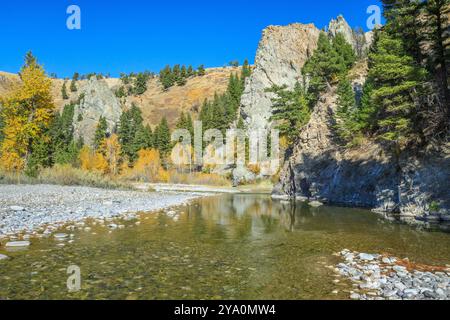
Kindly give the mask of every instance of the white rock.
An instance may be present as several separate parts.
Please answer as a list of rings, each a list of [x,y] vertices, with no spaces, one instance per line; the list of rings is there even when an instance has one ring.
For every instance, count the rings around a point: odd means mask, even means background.
[[[1,254],[0,255],[0,261],[3,260],[5,260],[9,258],[8,256]]]
[[[20,206],[11,206],[10,209],[14,211],[25,211],[25,208],[24,208]]]
[[[64,239],[68,237],[68,235],[64,233],[57,233],[59,234],[55,234],[54,237],[55,238],[59,240],[60,240]]]
[[[5,247],[8,248],[25,247],[31,246],[29,241],[13,241],[15,242],[10,242],[6,243]]]
[[[369,261],[373,261],[376,257],[373,255],[365,253],[361,253],[360,252],[359,257],[361,260]]]

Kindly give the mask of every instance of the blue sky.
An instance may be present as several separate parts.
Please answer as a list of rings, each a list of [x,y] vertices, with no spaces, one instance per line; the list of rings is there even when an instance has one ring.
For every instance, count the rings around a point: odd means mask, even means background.
[[[23,57],[28,50],[32,50],[49,73],[54,72],[61,77],[71,76],[75,72],[85,73],[94,72],[109,73],[114,76],[122,72],[150,70],[157,72],[167,64],[183,64],[197,66],[204,63],[207,67],[222,66],[233,60],[243,61],[246,57],[253,62],[261,32],[267,25],[284,25],[295,22],[312,23],[321,28],[332,18],[342,13],[352,27],[360,26],[366,29],[367,9],[370,5],[381,5],[379,0],[271,0],[248,1],[244,0],[210,1],[199,0],[191,1],[165,1],[139,0],[116,1],[96,0],[46,1],[17,0],[0,2],[0,71],[18,72],[23,62]],[[81,30],[68,30],[66,26],[67,7],[74,4],[81,8]]]

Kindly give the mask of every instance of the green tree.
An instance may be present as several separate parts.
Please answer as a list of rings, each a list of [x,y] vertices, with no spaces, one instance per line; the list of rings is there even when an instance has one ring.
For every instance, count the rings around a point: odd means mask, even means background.
[[[107,138],[108,136],[107,129],[108,131],[106,119],[102,116],[101,116],[98,123],[94,136],[94,148],[97,149],[99,148],[103,140]]]
[[[355,116],[357,112],[356,103],[355,93],[352,86],[350,82],[347,78],[343,78],[340,82],[337,89],[337,97],[338,95],[337,104],[338,107],[336,113],[336,128],[339,135],[343,140],[348,142],[351,141],[359,130],[356,120]]]
[[[143,126],[143,121],[142,112],[137,105],[133,103],[130,109],[122,113],[119,121],[118,132],[119,140],[122,147],[122,155],[127,157],[130,163],[134,163],[137,158],[137,153],[140,149],[136,145],[136,136],[139,130],[142,130]],[[142,137],[138,138],[141,139]]]
[[[76,92],[77,90],[76,82],[77,82],[79,78],[79,74],[78,73],[74,73],[71,83],[70,87],[70,91],[72,92]]]
[[[335,45],[332,45],[327,35],[323,32],[319,35],[318,47],[311,58],[306,62],[302,70],[303,75],[309,79],[309,92],[311,93],[313,103],[317,101],[321,92],[323,92],[325,89],[338,81],[340,76],[345,75],[349,67],[350,57],[345,57],[348,53],[346,47],[343,43],[344,39],[339,36],[335,39]]]
[[[64,82],[61,90],[62,96],[62,97],[64,100],[68,100],[69,98],[68,93],[67,95],[67,91],[66,82]]]
[[[332,44],[333,49],[337,52],[338,56],[342,57],[344,61],[346,70],[350,69],[357,59],[355,52],[351,44],[348,43],[342,33],[338,33],[334,38]]]
[[[155,146],[160,152],[163,157],[166,157],[169,153],[171,149],[171,135],[167,120],[164,116],[163,118],[159,124],[156,128],[154,134],[154,144]]]
[[[276,121],[278,123],[277,127],[280,131],[281,135],[286,137],[291,145],[294,142],[298,135],[299,130],[309,121],[311,112],[310,111],[310,107],[309,96],[304,87],[299,82],[295,86],[294,90],[288,90],[286,86],[274,86],[266,91],[271,92],[276,96],[272,100],[272,121]]]
[[[415,101],[423,92],[423,83],[427,76],[426,71],[415,63],[413,57],[407,54],[403,42],[400,38],[394,38],[388,32],[382,31],[377,34],[374,50],[369,56],[369,73],[368,77],[373,85],[371,96],[371,103],[377,107],[377,126],[379,127],[378,134],[383,139],[400,143],[408,139],[414,131],[414,124],[417,123],[418,110]]]
[[[200,76],[204,76],[206,73],[206,71],[204,65],[200,65],[197,70],[198,75]]]

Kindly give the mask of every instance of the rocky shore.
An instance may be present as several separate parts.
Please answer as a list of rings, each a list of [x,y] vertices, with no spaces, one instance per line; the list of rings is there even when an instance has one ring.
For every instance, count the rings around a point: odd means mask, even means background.
[[[334,269],[338,277],[343,277],[351,281],[354,288],[350,293],[350,298],[356,300],[450,300],[450,266],[437,267],[411,263],[408,259],[401,259],[385,255],[353,252],[346,249],[336,254],[342,258],[344,262],[338,264]],[[336,283],[341,282],[337,278]]]
[[[87,187],[73,187],[49,185],[0,185],[0,238],[16,238],[19,233],[27,237],[47,233],[56,228],[70,222],[79,222],[88,218],[99,219],[115,218],[124,214],[142,211],[153,211],[184,204],[191,200],[206,195],[193,192],[160,192],[156,193],[122,190],[110,190]]]

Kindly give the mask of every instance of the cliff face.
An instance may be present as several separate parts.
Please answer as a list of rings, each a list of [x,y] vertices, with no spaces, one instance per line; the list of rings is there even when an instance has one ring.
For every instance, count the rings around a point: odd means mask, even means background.
[[[450,146],[444,146],[421,155],[404,153],[399,158],[376,143],[367,141],[358,149],[344,148],[337,138],[334,128],[334,115],[336,111],[336,87],[333,87],[323,94],[312,112],[310,122],[300,131],[298,141],[281,170],[280,181],[273,193],[278,196],[294,197],[304,200],[316,200],[327,203],[371,208],[379,212],[393,214],[398,219],[414,223],[450,221],[450,191],[447,184],[450,179]],[[296,24],[283,27],[270,27],[265,30],[257,52],[253,74],[247,81],[245,91],[241,101],[241,112],[249,130],[271,127],[271,94],[265,91],[274,85],[286,85],[291,88],[301,77],[301,69],[316,48],[320,31],[312,25],[303,25]],[[327,31],[331,37],[341,32],[357,52],[368,50],[372,40],[371,33],[365,34],[362,42],[341,16],[329,23]],[[367,63],[361,62],[349,73],[355,92],[360,95],[367,73]]]
[[[108,132],[112,133],[122,114],[122,109],[118,100],[108,86],[106,82],[92,77],[83,88],[81,92],[83,98],[75,108],[73,123],[74,125],[74,134],[75,138],[83,137],[85,143],[89,144],[93,143],[94,136],[98,122],[101,116],[105,118],[108,126]]]
[[[378,144],[368,141],[358,148],[349,149],[342,146],[337,139],[337,135],[334,130],[337,97],[336,88],[332,87],[322,95],[312,112],[310,121],[300,132],[298,141],[294,147],[291,155],[285,163],[280,175],[280,183],[275,187],[274,194],[278,196],[285,196],[302,200],[316,200],[321,202],[339,205],[366,207],[408,223],[421,224],[438,224],[443,228],[450,228],[450,190],[447,185],[450,180],[450,144],[425,150],[420,154],[404,152],[399,158]],[[366,63],[358,63],[349,74],[356,93],[360,89],[365,80],[367,69]]]
[[[266,129],[270,126],[271,108],[272,104],[271,100],[272,94],[264,91],[274,85],[286,85],[291,89],[301,78],[301,70],[305,63],[316,49],[320,31],[313,25],[292,24],[287,26],[271,26],[265,29],[257,51],[255,62],[255,67],[251,75],[247,80],[245,90],[241,102],[241,113],[249,129]]]

